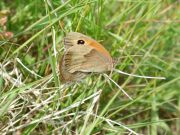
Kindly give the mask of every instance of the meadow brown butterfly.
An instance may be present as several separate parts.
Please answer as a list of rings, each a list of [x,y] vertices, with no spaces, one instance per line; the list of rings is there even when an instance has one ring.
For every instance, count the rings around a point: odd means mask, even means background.
[[[68,82],[76,81],[80,80],[86,76],[90,73],[100,73],[108,71],[111,71],[113,68],[113,62],[112,58],[107,50],[99,43],[93,39],[87,36],[77,32],[69,32],[64,39],[64,46],[65,50],[60,62],[59,68],[60,70],[60,77],[61,81],[65,83]]]

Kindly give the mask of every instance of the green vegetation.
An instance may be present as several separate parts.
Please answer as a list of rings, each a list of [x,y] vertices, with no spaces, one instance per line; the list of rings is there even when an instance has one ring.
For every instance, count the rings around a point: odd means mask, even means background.
[[[180,37],[179,39],[180,31],[180,6],[177,0],[70,0],[17,0],[13,1],[7,0],[1,0],[0,3],[0,134],[34,134],[93,135],[121,135],[130,133],[134,134],[157,135],[172,134],[176,135],[180,133]],[[102,74],[93,74],[80,82],[66,86],[59,81],[58,68],[59,60],[63,53],[63,38],[69,31],[78,31],[91,37],[102,43],[116,61],[116,69],[133,74],[165,77],[165,80],[140,78],[124,75],[114,72],[108,75],[134,99],[130,100],[112,81]]]

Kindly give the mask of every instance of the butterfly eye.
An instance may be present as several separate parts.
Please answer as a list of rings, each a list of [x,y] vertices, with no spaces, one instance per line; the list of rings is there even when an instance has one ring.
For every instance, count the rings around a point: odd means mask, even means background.
[[[84,45],[85,41],[83,40],[79,40],[78,39],[77,44],[82,45]]]

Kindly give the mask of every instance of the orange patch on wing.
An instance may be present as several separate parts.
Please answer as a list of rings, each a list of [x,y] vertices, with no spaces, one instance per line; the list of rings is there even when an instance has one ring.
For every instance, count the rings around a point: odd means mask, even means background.
[[[99,43],[94,40],[90,39],[92,40],[86,40],[88,39],[84,40],[88,43],[87,44],[91,46],[101,53],[109,59],[111,59],[111,57],[108,51]]]

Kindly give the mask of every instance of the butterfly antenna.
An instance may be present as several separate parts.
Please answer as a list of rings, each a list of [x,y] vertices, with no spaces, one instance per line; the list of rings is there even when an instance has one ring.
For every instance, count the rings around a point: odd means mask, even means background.
[[[164,77],[157,77],[147,76],[143,76],[139,75],[131,74],[121,71],[117,69],[114,69],[112,70],[118,73],[130,76],[142,78],[156,79],[167,79]]]

